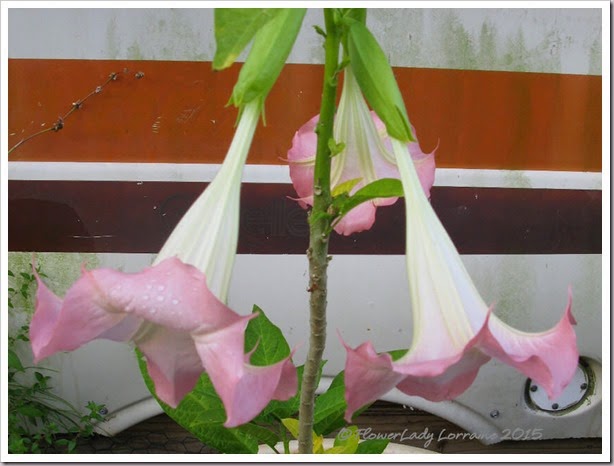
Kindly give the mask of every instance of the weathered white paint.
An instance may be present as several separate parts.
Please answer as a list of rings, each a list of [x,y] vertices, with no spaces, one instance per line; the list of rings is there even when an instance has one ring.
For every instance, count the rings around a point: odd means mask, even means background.
[[[520,71],[600,75],[602,67],[602,12],[600,8],[559,8],[384,8],[370,9],[368,20],[393,66],[439,68]],[[211,61],[215,52],[212,8],[127,8],[103,9],[81,8],[37,8],[33,9],[11,8],[9,12],[9,58],[178,60]],[[323,24],[321,9],[309,9],[296,44],[289,58],[289,63],[323,63],[321,40],[311,26]],[[246,56],[243,52],[238,61],[243,61]],[[484,6],[497,5],[493,1]]]
[[[369,20],[395,66],[531,71],[601,75],[602,9],[569,9],[558,6],[551,9],[470,9],[378,10],[370,13]],[[214,52],[211,9],[32,9],[10,8],[8,17],[9,58],[211,60]],[[572,285],[580,353],[600,363],[602,355],[601,336],[609,317],[602,312],[602,272],[609,276],[608,266],[602,270],[601,255],[462,256],[486,302],[496,302],[496,313],[510,324],[531,332],[546,329],[557,321],[565,305],[567,285]],[[331,375],[343,367],[344,353],[334,330],[339,328],[348,343],[355,345],[371,338],[379,351],[409,346],[411,335],[411,321],[403,256],[335,256],[330,268],[329,323],[326,375]],[[531,411],[522,402],[525,378],[510,368],[492,361],[482,369],[474,386],[455,402],[431,403],[393,391],[385,399],[419,407],[451,420],[471,432],[500,435],[505,428],[542,429],[543,438],[601,436],[600,385],[588,404],[573,413],[557,417]],[[56,390],[80,407],[90,400],[106,404],[115,417],[106,427],[113,434],[158,412],[140,378],[133,352],[128,346],[99,340],[72,353],[51,357],[45,364],[62,370]],[[280,326],[292,344],[306,342],[307,264],[305,257],[289,255],[238,256],[230,294],[230,306],[246,314],[255,302]],[[10,179],[62,179],[63,168],[71,179],[94,179],[208,181],[217,170],[217,165],[181,166],[171,166],[136,164],[76,164],[71,168],[57,164],[25,164],[9,163]],[[581,189],[601,189],[601,175],[592,173],[522,172],[439,169],[435,183],[441,186],[485,186]],[[290,60],[294,63],[321,63],[321,44],[310,25],[322,23],[318,11],[309,12]],[[97,264],[135,272],[150,264],[154,255],[124,254],[98,254]],[[246,167],[245,177],[253,182],[288,181],[286,167]],[[304,344],[295,355],[300,364],[307,350]],[[48,259],[60,258],[76,257],[68,254],[47,254]],[[495,408],[501,415],[493,420],[488,414]],[[70,283],[67,278],[58,288],[66,289]],[[604,222],[604,238],[610,234]],[[608,189],[604,201],[608,212]],[[11,253],[11,263],[19,254]]]
[[[8,162],[8,180],[63,180],[96,181],[128,181],[143,182],[152,181],[185,182],[211,182],[222,164],[128,163],[103,163],[93,162],[89,163],[69,162]],[[602,174],[598,172],[534,171],[526,170],[449,169],[448,169],[438,168],[435,175],[435,186],[561,189],[602,190]],[[288,167],[283,165],[248,165],[243,170],[243,181],[251,183],[291,183]]]
[[[495,303],[495,313],[509,324],[526,331],[540,331],[549,328],[561,317],[566,303],[568,286],[572,287],[574,299],[573,312],[578,322],[577,331],[580,354],[600,363],[602,355],[602,312],[601,255],[464,255],[462,259],[487,303]],[[371,339],[378,351],[407,348],[411,343],[412,325],[404,256],[336,255],[332,260],[329,273],[328,318],[329,330],[324,375],[331,377],[344,368],[345,352],[337,336],[338,329],[348,344],[354,346]],[[469,431],[482,434],[482,440],[489,443],[500,440],[506,429],[539,428],[543,438],[601,436],[600,393],[595,394],[588,405],[571,414],[555,417],[527,409],[522,399],[526,378],[509,367],[492,360],[483,368],[473,386],[454,402],[432,403],[418,397],[409,397],[394,391],[383,398],[424,409],[448,419]],[[95,341],[74,352],[55,356],[43,362],[47,366],[61,369],[57,390],[77,406],[83,406],[90,400],[106,404],[114,419],[101,427],[109,433],[116,433],[158,412],[143,384],[133,350],[128,345],[104,341]],[[294,360],[300,365],[305,359],[308,323],[307,260],[301,255],[238,255],[229,294],[229,305],[241,314],[249,313],[257,303],[281,329],[291,345],[299,345]],[[102,267],[112,267],[129,272],[141,270],[153,261],[153,254],[97,254],[96,263]],[[41,254],[41,263],[75,263],[75,254]],[[28,253],[11,253],[10,261],[19,264]],[[52,289],[65,290],[71,284],[54,281]],[[502,414],[493,420],[489,413],[495,409]]]

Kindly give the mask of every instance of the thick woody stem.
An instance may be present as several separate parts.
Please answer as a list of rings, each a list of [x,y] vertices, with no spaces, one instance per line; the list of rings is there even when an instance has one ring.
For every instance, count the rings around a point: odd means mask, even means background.
[[[307,253],[309,264],[310,316],[310,334],[308,354],[304,369],[299,412],[299,453],[313,453],[312,436],[314,413],[315,392],[317,388],[317,380],[326,340],[326,323],[328,244],[331,220],[327,214],[331,203],[330,177],[331,161],[329,141],[333,136],[333,127],[337,89],[337,79],[340,39],[331,9],[325,9],[324,14],[326,28],[324,82],[319,120],[316,130],[318,137],[316,157],[314,172],[313,206],[310,216],[310,243]]]

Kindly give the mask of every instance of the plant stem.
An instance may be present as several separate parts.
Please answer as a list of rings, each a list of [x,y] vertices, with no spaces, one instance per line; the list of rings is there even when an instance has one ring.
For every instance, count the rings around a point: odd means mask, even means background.
[[[327,269],[328,263],[328,239],[330,232],[331,217],[327,213],[331,203],[330,177],[331,163],[329,141],[333,136],[333,128],[335,109],[340,38],[334,19],[333,9],[324,9],[324,15],[326,28],[324,81],[319,120],[316,130],[318,136],[316,157],[314,171],[313,207],[310,216],[310,241],[307,253],[309,264],[310,318],[310,334],[308,354],[304,369],[299,410],[299,453],[313,453],[312,437],[315,395],[319,371],[326,340]]]

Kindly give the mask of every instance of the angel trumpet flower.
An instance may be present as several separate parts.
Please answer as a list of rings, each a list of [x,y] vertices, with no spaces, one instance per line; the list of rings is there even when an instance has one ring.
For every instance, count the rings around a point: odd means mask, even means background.
[[[335,142],[345,144],[344,149],[331,160],[331,188],[334,193],[346,183],[350,184],[352,194],[362,187],[380,178],[399,178],[397,166],[384,125],[374,112],[370,112],[354,76],[348,66],[345,71],[345,77],[333,131]],[[288,155],[290,167],[290,175],[301,204],[304,208],[313,203],[313,173],[318,135],[314,132],[320,116],[316,115],[299,129],[294,136]],[[346,235],[370,229],[375,221],[376,207],[394,204],[398,198],[383,198],[363,203],[348,212],[342,220],[336,224],[335,229],[339,234]],[[424,191],[428,197],[434,179],[435,164],[433,154],[422,154],[418,143],[409,143],[412,157]]]
[[[39,277],[35,313],[31,322],[30,335],[35,362],[61,351],[71,351],[96,338],[133,342],[146,357],[148,371],[154,382],[157,397],[175,408],[183,397],[192,390],[203,371],[207,372],[226,409],[226,428],[249,422],[273,399],[284,400],[294,395],[297,389],[297,372],[288,357],[271,366],[252,366],[244,350],[244,333],[249,320],[257,315],[240,316],[225,305],[237,245],[241,175],[260,113],[260,104],[250,103],[245,106],[235,136],[219,173],[178,224],[157,257],[153,266],[135,274],[124,273],[111,269],[83,270],[82,276],[68,291],[63,300],[53,294]]]
[[[407,226],[406,258],[414,323],[413,340],[410,348],[404,356],[394,361],[388,353],[377,354],[371,342],[367,342],[354,349],[346,345],[347,355],[345,370],[346,399],[347,403],[346,420],[350,420],[353,413],[362,406],[379,398],[394,387],[409,395],[417,395],[432,401],[456,398],[470,386],[482,365],[492,357],[512,366],[543,387],[551,398],[556,397],[570,381],[577,367],[578,353],[573,325],[575,321],[571,313],[571,292],[563,318],[551,329],[540,333],[525,333],[510,327],[495,316],[481,298],[465,268],[457,251],[421,189],[417,175],[406,154],[406,145],[393,139],[392,143],[398,164],[405,195]]]

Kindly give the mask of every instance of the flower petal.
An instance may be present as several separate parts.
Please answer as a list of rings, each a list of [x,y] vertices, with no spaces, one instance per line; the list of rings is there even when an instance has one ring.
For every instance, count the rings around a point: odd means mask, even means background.
[[[297,391],[296,372],[288,357],[270,366],[253,366],[248,363],[244,350],[244,337],[245,329],[249,320],[258,314],[252,314],[238,319],[232,324],[213,332],[194,335],[197,351],[216,390],[223,402],[226,410],[227,419],[224,425],[228,427],[234,427],[249,421],[259,414],[262,410],[274,397],[279,396],[283,399],[287,399]],[[293,380],[281,380],[282,375],[293,377]]]
[[[376,207],[373,202],[364,202],[351,210],[335,225],[334,230],[339,234],[347,236],[352,234],[370,229],[375,222]]]
[[[34,271],[38,286],[36,295],[35,312],[31,320],[29,336],[34,356],[34,364],[38,362],[59,350],[50,345],[53,336],[53,332],[58,321],[62,306],[62,300],[50,291],[45,285],[35,271]]]
[[[331,183],[333,188],[348,180],[361,179],[352,189],[352,193],[376,179],[400,177],[392,151],[392,146],[383,124],[374,112],[370,112],[352,76],[348,73],[345,81],[338,113],[335,120],[335,138],[344,143],[346,148],[332,160]],[[300,128],[295,134],[288,155],[290,177],[297,193],[301,207],[306,208],[313,203],[313,179],[317,139],[315,129],[320,115],[316,115]],[[376,208],[394,204],[398,198],[382,198],[366,202],[352,209],[334,228],[337,233],[346,236],[369,229],[374,225]],[[434,151],[429,154],[423,153],[418,143],[410,143],[411,155],[406,154],[414,163],[423,190],[429,198],[435,175]]]
[[[288,152],[289,170],[291,179],[299,198],[308,198],[307,204],[312,205],[313,185],[313,178],[315,158],[317,143],[317,135],[314,130],[319,119],[318,114],[303,125],[299,129],[295,134],[292,141],[292,147]]]
[[[393,362],[389,354],[377,354],[369,341],[354,350],[346,345],[347,355],[345,370],[346,390],[345,394],[348,405],[346,412],[346,420],[350,421],[355,410],[379,398],[396,386],[401,391],[411,396],[419,396],[432,401],[439,401],[452,399],[463,393],[472,383],[482,365],[489,361],[490,357],[482,353],[474,347],[478,340],[477,336],[469,342],[463,350],[447,358],[407,362],[407,356]]]
[[[88,271],[71,287],[63,301],[52,293],[37,275],[38,287],[36,297],[35,311],[30,327],[30,337],[35,363],[60,351],[71,351],[96,338],[102,334],[121,324],[126,314],[119,312],[111,312],[105,307],[99,291],[94,282],[89,279]]]
[[[345,397],[347,404],[345,418],[347,422],[351,422],[353,413],[363,406],[378,399],[392,389],[403,379],[404,375],[394,372],[392,366],[392,357],[388,354],[377,354],[371,342],[365,342],[354,350],[342,341],[347,353],[344,378],[345,390]]]
[[[206,369],[228,412],[228,425],[238,425],[250,420],[261,411],[272,398],[287,398],[296,392],[296,371],[288,358],[270,366],[258,367],[249,365],[244,354],[244,333],[248,321],[257,315],[240,316],[219,301],[208,288],[205,277],[199,270],[172,257],[138,273],[129,274],[110,269],[84,270],[80,279],[71,287],[63,301],[48,290],[39,278],[36,311],[31,328],[32,345],[37,361],[59,351],[70,351],[96,338],[109,338],[117,341],[133,340],[146,356],[149,373],[154,381],[158,397],[173,407],[193,388],[201,372]]]
[[[450,400],[462,394],[472,383],[475,379],[481,366],[491,359],[487,356],[469,345],[459,358],[452,358],[441,361],[432,361],[406,368],[402,371],[395,364],[394,369],[402,372],[430,373],[434,375],[410,375],[404,378],[397,386],[399,390],[409,395],[422,397],[432,401]],[[451,361],[457,359],[456,363]]]
[[[521,332],[509,326],[491,314],[489,318],[489,324],[482,336],[482,341],[479,345],[484,352],[517,369],[545,389],[550,398],[556,398],[560,394],[572,378],[578,363],[579,355],[576,343],[576,337],[573,327],[575,320],[571,312],[572,295],[570,290],[569,298],[565,313],[559,322],[550,330],[539,333],[529,333]]]
[[[203,371],[203,366],[196,350],[195,344],[191,337],[188,333],[175,331],[157,325],[148,325],[142,330],[135,342],[147,359],[147,369],[155,385],[157,397],[172,407],[176,407],[186,394],[193,389]]]
[[[545,332],[537,333],[521,332],[510,327],[492,315],[476,289],[455,247],[424,194],[415,166],[408,161],[406,144],[392,140],[393,149],[399,168],[404,189],[407,221],[407,265],[414,326],[414,336],[411,347],[406,354],[393,363],[388,355],[377,355],[371,343],[365,343],[353,351],[347,347],[346,378],[347,419],[359,407],[378,398],[394,386],[407,394],[420,396],[433,401],[455,398],[468,388],[475,378],[481,366],[493,356],[517,369],[545,388],[551,398],[557,396],[570,381],[577,367],[578,353],[575,334],[572,327],[575,321],[571,313],[571,292],[565,315],[555,327]]]

